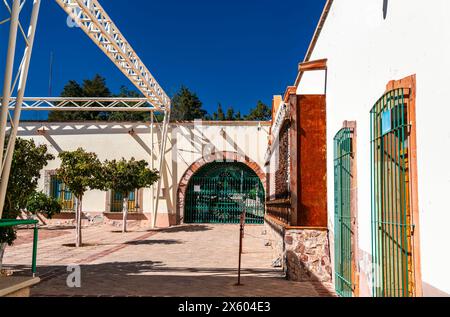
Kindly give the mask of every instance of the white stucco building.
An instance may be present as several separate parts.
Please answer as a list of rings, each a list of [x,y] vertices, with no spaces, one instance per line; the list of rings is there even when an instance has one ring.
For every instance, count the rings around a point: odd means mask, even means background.
[[[390,241],[383,240],[379,243],[386,243],[384,251],[374,249],[372,230],[384,230],[386,236],[391,229],[380,229],[373,224],[372,211],[394,212],[396,202],[377,207],[378,201],[386,200],[389,194],[377,194],[375,180],[379,161],[373,151],[377,151],[377,147],[371,146],[374,132],[380,132],[380,139],[388,140],[388,129],[395,130],[395,126],[386,126],[385,115],[394,117],[397,105],[388,95],[396,89],[403,89],[406,111],[415,110],[415,114],[405,115],[404,123],[408,128],[403,145],[408,151],[408,198],[407,217],[413,218],[402,224],[409,226],[407,235],[412,245],[406,246],[411,268],[410,295],[439,295],[450,294],[450,274],[448,270],[450,256],[447,251],[450,240],[446,229],[450,220],[450,209],[447,196],[450,192],[450,171],[446,166],[450,152],[450,108],[448,104],[448,74],[450,70],[450,2],[446,0],[423,1],[419,0],[337,0],[328,2],[304,62],[326,60],[326,69],[299,74],[296,83],[298,94],[326,94],[327,109],[328,177],[328,205],[329,227],[332,232],[336,232],[335,211],[336,188],[333,173],[335,167],[334,138],[343,126],[343,121],[353,121],[357,124],[354,135],[354,177],[357,196],[351,197],[357,217],[357,231],[355,251],[358,255],[355,268],[358,272],[351,284],[357,286],[361,296],[372,295],[374,287],[371,260],[373,255],[378,256],[380,261],[388,257]],[[370,113],[377,101],[383,94],[391,113],[382,113],[383,131],[375,127]],[[396,295],[385,289],[396,283],[385,276],[384,285],[374,286],[387,295]],[[384,264],[380,267],[395,269],[395,264]],[[332,253],[337,252],[337,248],[331,240]],[[393,220],[381,215],[388,225]],[[388,185],[381,185],[383,190],[390,190]]]
[[[260,178],[262,184],[264,184],[263,161],[268,139],[269,127],[268,122],[199,122],[171,124],[169,138],[165,157],[164,169],[160,172],[162,186],[156,226],[163,227],[184,222],[184,213],[185,189],[195,172],[211,162],[243,163]],[[161,132],[158,126],[154,127],[153,142],[149,123],[110,122],[80,122],[76,123],[23,122],[20,127],[19,138],[32,139],[38,144],[47,144],[50,153],[56,156],[63,151],[72,151],[80,148],[96,153],[101,161],[124,158],[128,159],[145,160],[156,169],[158,169],[159,144]],[[104,216],[113,220],[121,220],[120,212],[114,215],[110,192],[89,191],[83,199],[83,212],[90,218]],[[154,202],[156,198],[156,188],[136,190],[136,212],[130,215],[130,219],[148,222],[152,219]],[[39,189],[49,194],[58,189],[52,188],[52,175],[61,162],[56,158],[42,172],[39,185]],[[72,218],[73,214],[69,210],[60,217]],[[72,198],[69,194],[65,196],[70,208]],[[64,197],[64,193],[58,193],[58,197]]]

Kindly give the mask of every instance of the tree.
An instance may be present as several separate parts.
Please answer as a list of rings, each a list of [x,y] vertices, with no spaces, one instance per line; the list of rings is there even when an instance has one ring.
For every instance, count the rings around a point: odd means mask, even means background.
[[[61,97],[82,97],[84,96],[84,92],[82,86],[79,85],[76,81],[72,80],[70,80],[64,87],[62,93],[61,92]]]
[[[43,168],[48,165],[49,161],[56,157],[48,153],[47,146],[43,145],[37,146],[33,140],[26,140],[17,138],[11,169],[11,173],[7,190],[3,215],[3,219],[16,219],[20,214],[22,210],[26,209],[31,197],[35,193],[40,177],[40,173]],[[12,245],[17,237],[15,228],[0,228],[0,267],[2,262],[3,253],[7,245]]]
[[[90,97],[94,98],[107,97],[111,97],[111,92],[107,86],[105,78],[97,74],[93,79],[85,79],[82,86],[74,80],[69,81],[64,88],[61,94],[61,97]],[[102,118],[98,112],[77,112],[57,111],[53,111],[49,113],[48,121],[74,121],[97,120],[101,120]]]
[[[242,120],[242,116],[240,111],[238,111],[235,116],[235,120],[237,121],[241,121]]]
[[[254,121],[266,121],[271,120],[272,114],[272,112],[270,108],[265,104],[261,101],[258,101],[257,106],[253,109],[250,112],[245,118],[245,120]]]
[[[115,121],[137,121],[146,122],[150,121],[150,113],[146,111],[147,112],[104,112],[100,113],[99,118],[100,120]],[[125,86],[121,86],[119,94],[114,95],[114,97],[125,98],[139,98],[143,96],[140,93],[134,90],[131,90]]]
[[[218,105],[217,112],[214,113],[214,120],[219,121],[225,121],[225,114],[223,110],[222,105],[219,103]]]
[[[196,94],[191,91],[186,87],[182,86],[178,92],[173,96],[172,100],[172,104],[171,117],[172,121],[192,121],[198,119],[204,119],[208,112],[202,108],[203,104],[202,103]]]
[[[82,242],[81,222],[82,218],[82,207],[83,197],[86,191],[91,190],[103,190],[105,189],[102,164],[95,153],[89,153],[80,148],[78,150],[71,152],[63,152],[58,155],[61,160],[61,166],[57,171],[57,177],[66,185],[68,189],[76,197],[76,247],[82,247]]]
[[[111,93],[109,89],[106,84],[106,79],[98,74],[96,74],[92,80],[86,79],[83,82],[83,93],[84,97],[110,97]]]
[[[34,192],[29,198],[27,202],[26,210],[33,214],[38,214],[38,213],[42,214],[47,218],[52,220],[53,216],[60,213],[62,209],[61,203],[56,199],[52,197],[47,196],[44,192]]]
[[[119,193],[123,199],[123,234],[127,231],[128,206],[129,198],[129,193],[138,189],[151,187],[159,178],[158,172],[155,170],[148,169],[148,163],[144,161],[136,161],[134,158],[128,161],[124,159],[118,161],[114,160],[105,162],[103,167],[104,171],[103,172],[106,178],[105,182],[107,189],[109,189],[116,193]]]
[[[233,121],[237,118],[235,118],[235,113],[233,107],[229,106],[231,107],[228,107],[226,116],[226,120],[229,121]]]
[[[60,95],[65,98],[66,97],[82,97],[84,96],[83,89],[76,81],[72,80],[71,80],[64,86],[63,90]],[[59,121],[70,121],[74,120],[76,115],[78,115],[74,112],[58,111],[52,111],[49,113],[48,120],[54,122]]]

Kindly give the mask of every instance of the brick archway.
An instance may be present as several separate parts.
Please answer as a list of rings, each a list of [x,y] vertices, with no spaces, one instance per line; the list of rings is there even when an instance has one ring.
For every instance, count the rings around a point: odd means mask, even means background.
[[[249,168],[253,170],[260,179],[266,193],[267,193],[267,188],[266,175],[261,167],[254,161],[247,156],[242,155],[238,153],[232,152],[216,152],[200,159],[191,165],[184,174],[181,179],[178,185],[177,194],[177,222],[181,223],[184,217],[184,211],[186,195],[187,188],[192,177],[198,171],[207,164],[215,162],[238,162],[246,164]]]

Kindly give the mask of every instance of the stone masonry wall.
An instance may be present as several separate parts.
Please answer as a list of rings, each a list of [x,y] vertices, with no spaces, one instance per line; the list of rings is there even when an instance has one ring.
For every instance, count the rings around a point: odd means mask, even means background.
[[[329,247],[328,235],[327,231],[300,229],[302,230],[287,230],[285,236],[285,249],[287,276],[288,280],[299,281],[309,281],[332,282],[332,268]]]

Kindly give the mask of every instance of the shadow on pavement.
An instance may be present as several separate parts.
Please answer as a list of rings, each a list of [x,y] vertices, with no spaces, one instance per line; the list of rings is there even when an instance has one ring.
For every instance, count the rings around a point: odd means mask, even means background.
[[[242,287],[236,287],[237,273],[235,269],[229,268],[207,268],[167,267],[161,262],[144,261],[146,262],[119,262],[89,265],[81,265],[80,278],[81,288],[72,288],[67,286],[67,281],[72,271],[68,272],[66,266],[42,266],[38,268],[42,282],[33,288],[31,295],[39,297],[48,296],[85,296],[89,297],[108,296],[136,296],[159,297],[168,296],[177,297],[318,297],[334,296],[331,292],[319,283],[304,282],[304,283],[286,281],[276,270],[242,270]],[[14,267],[15,275],[29,274],[29,267],[23,266],[21,267]]]
[[[179,226],[171,227],[169,228],[159,229],[158,232],[169,233],[188,232],[200,232],[209,231],[213,229],[209,226],[205,225],[183,225]]]
[[[138,241],[129,241],[124,243],[127,245],[159,245],[157,244],[167,245],[182,244],[183,242],[179,240],[142,240]]]

